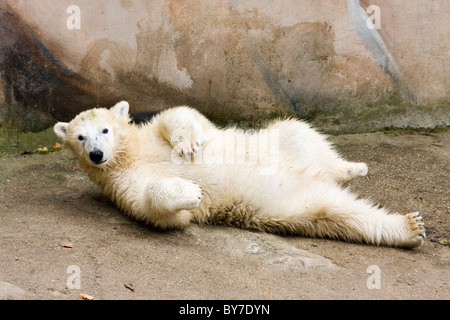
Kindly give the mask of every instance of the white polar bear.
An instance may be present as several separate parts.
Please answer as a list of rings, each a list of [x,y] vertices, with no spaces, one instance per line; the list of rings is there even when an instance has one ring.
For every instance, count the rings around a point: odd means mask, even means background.
[[[397,246],[409,248],[418,247],[423,243],[425,235],[424,225],[418,213],[404,215],[388,213],[386,209],[380,208],[363,199],[359,199],[338,183],[355,177],[366,175],[368,169],[364,163],[351,163],[340,158],[323,135],[316,132],[305,123],[295,120],[274,121],[265,129],[245,132],[236,128],[218,129],[200,113],[188,107],[177,107],[161,112],[145,125],[130,125],[129,104],[123,100],[110,109],[93,109],[81,113],[69,123],[58,122],[54,127],[55,133],[63,140],[64,146],[72,151],[92,181],[101,187],[105,194],[123,210],[137,219],[161,228],[178,228],[187,226],[190,222],[221,224],[275,233],[331,238],[377,245]]]

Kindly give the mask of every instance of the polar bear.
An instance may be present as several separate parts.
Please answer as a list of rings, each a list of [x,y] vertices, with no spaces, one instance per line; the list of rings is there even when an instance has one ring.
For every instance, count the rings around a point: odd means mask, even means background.
[[[67,149],[71,150],[89,176],[120,209],[135,218],[163,229],[186,227],[190,222],[220,224],[281,234],[291,234],[313,237],[324,237],[369,244],[413,248],[421,245],[425,237],[424,225],[418,212],[404,215],[392,213],[358,197],[342,186],[341,182],[368,174],[367,164],[349,162],[341,158],[324,136],[303,122],[291,119],[274,121],[265,128],[257,131],[245,131],[235,128],[219,129],[195,109],[185,106],[164,110],[144,125],[133,125],[129,116],[129,104],[124,100],[109,109],[99,108],[84,111],[69,122],[58,122],[53,129]]]

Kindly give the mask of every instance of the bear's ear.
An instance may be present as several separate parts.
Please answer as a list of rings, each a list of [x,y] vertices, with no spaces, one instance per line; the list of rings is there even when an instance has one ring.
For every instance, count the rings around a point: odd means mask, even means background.
[[[121,101],[112,107],[111,109],[118,117],[126,119],[129,119],[128,115],[129,109],[129,105],[127,101]]]
[[[65,140],[65,139],[67,135],[67,131],[69,123],[63,122],[58,122],[54,127],[54,131],[57,136],[63,140]]]

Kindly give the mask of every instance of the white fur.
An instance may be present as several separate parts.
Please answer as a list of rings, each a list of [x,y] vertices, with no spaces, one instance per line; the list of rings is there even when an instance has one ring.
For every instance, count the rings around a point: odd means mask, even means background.
[[[349,162],[339,157],[325,137],[314,130],[308,124],[294,120],[276,120],[266,128],[258,131],[244,131],[234,128],[220,130],[197,111],[188,107],[177,107],[162,112],[145,125],[139,126],[129,124],[128,103],[121,102],[110,109],[94,109],[83,112],[69,123],[59,123],[55,125],[55,133],[63,140],[65,147],[71,150],[91,179],[124,211],[136,218],[161,228],[186,227],[191,222],[221,224],[284,234],[294,234],[316,237],[326,237],[378,245],[398,246],[410,248],[420,246],[424,242],[425,232],[421,218],[417,213],[406,215],[392,214],[375,206],[364,199],[359,199],[348,190],[340,186],[340,182],[367,174],[367,164]],[[103,151],[102,163],[94,163],[89,156],[94,149]],[[83,141],[77,141],[80,135],[84,137]]]

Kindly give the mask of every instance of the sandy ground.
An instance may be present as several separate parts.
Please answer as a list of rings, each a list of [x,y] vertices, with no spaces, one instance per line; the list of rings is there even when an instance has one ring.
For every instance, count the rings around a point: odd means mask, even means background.
[[[42,155],[8,156],[0,158],[0,299],[80,299],[80,294],[89,294],[97,300],[106,299],[447,299],[450,295],[449,247],[443,243],[449,238],[450,222],[450,131],[428,135],[418,134],[395,135],[382,133],[337,136],[331,138],[344,156],[350,160],[366,162],[369,166],[369,176],[352,181],[349,185],[353,190],[395,211],[403,213],[418,211],[422,213],[427,230],[427,240],[421,248],[412,250],[351,244],[332,240],[297,237],[286,237],[217,226],[192,226],[182,231],[160,232],[135,221],[119,212],[91,183],[68,152],[62,151]]]

